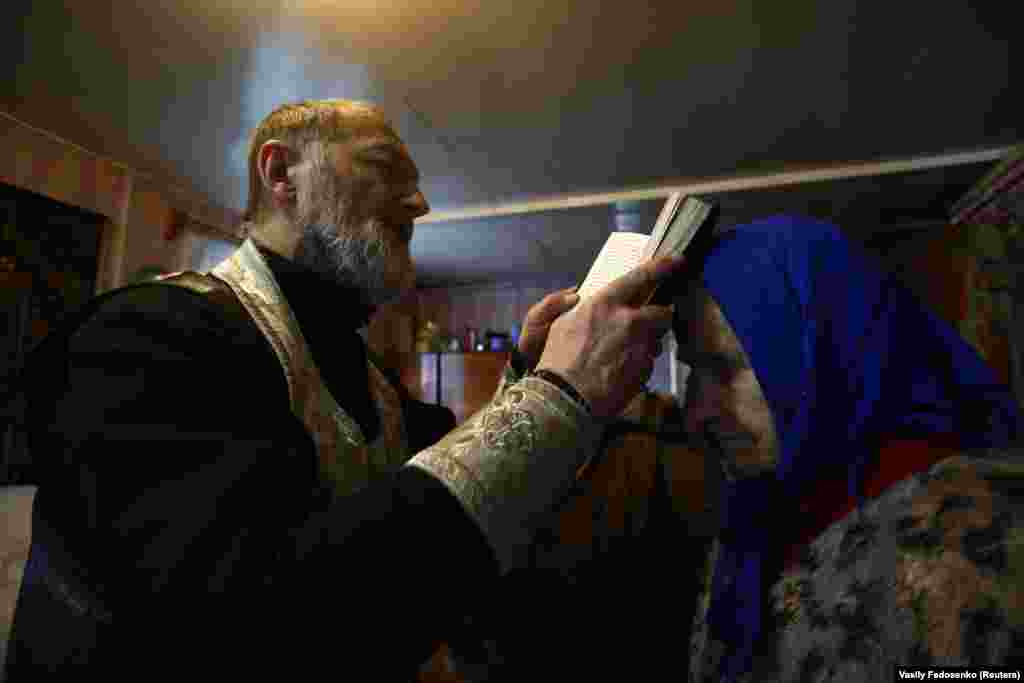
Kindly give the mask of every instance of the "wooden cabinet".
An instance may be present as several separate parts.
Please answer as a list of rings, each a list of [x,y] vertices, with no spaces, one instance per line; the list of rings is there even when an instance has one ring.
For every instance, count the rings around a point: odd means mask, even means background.
[[[455,414],[457,423],[461,423],[490,401],[496,391],[503,368],[508,361],[509,354],[504,352],[478,352],[474,353],[440,353],[440,382],[441,404],[450,408]]]
[[[414,398],[421,401],[435,404],[440,402],[439,385],[438,379],[440,367],[440,353],[424,353],[414,352],[401,354],[399,368],[402,383]]]
[[[509,358],[508,352],[477,352],[473,353],[425,353],[403,354],[400,372],[403,384],[416,399],[430,403],[439,403],[451,409],[455,414],[457,423],[461,423],[475,412],[488,403],[496,390],[503,369]]]

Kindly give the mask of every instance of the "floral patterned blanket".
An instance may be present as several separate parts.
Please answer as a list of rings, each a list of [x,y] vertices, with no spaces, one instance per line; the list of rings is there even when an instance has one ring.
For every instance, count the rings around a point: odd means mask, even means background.
[[[849,682],[891,679],[894,664],[918,666],[1024,666],[1024,456],[992,452],[949,458],[896,484],[822,532],[770,588],[773,618],[755,660],[751,681]],[[707,583],[715,555],[712,549],[692,635],[690,681],[717,681],[718,660],[724,652],[722,644],[706,640]]]

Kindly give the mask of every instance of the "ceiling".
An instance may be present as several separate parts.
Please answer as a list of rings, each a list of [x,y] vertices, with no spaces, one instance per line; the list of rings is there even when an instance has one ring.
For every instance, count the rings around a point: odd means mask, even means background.
[[[1024,139],[1024,123],[1011,90],[1013,3],[927,3],[718,0],[611,3],[594,0],[246,0],[135,2],[104,0],[76,3],[32,0],[14,21],[5,22],[1,110],[143,171],[209,202],[239,210],[245,204],[244,150],[249,130],[277,103],[303,98],[346,97],[376,101],[389,113],[422,171],[424,191],[437,213],[513,205],[533,199],[666,186],[681,179],[722,177],[825,164],[915,157],[1004,146]],[[413,246],[423,286],[523,278],[559,272],[584,274],[614,223],[615,206],[603,205],[418,224]],[[947,169],[715,195],[727,219],[739,221],[776,211],[800,211],[833,218],[858,234],[942,219],[949,203],[985,171],[990,162]],[[649,227],[658,212],[658,200],[632,205]]]

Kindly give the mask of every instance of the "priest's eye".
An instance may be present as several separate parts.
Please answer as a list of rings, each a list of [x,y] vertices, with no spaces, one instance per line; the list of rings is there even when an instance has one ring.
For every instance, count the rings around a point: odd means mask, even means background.
[[[381,172],[391,172],[395,166],[393,158],[389,155],[373,155],[360,157],[363,164]]]
[[[393,170],[392,166],[389,162],[383,161],[368,161],[367,165],[381,175],[387,176],[392,174]]]

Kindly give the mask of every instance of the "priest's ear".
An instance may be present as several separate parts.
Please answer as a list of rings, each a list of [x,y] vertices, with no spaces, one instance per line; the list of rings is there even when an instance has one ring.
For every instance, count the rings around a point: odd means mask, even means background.
[[[262,144],[259,152],[258,165],[262,191],[275,210],[286,209],[294,205],[297,195],[293,167],[300,162],[300,155],[281,140],[271,139]]]

